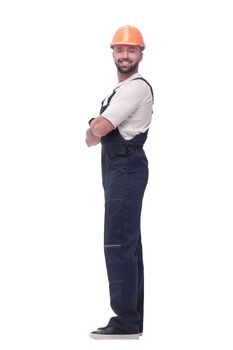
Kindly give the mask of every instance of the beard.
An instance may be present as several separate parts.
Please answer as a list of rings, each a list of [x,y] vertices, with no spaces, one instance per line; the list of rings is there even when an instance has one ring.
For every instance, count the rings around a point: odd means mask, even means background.
[[[134,63],[136,64],[131,64],[131,62],[127,60],[123,60],[121,61],[115,62],[115,64],[119,72],[125,74],[133,73],[138,71],[139,62]],[[123,61],[124,62],[128,62],[130,64],[126,66],[122,65]]]

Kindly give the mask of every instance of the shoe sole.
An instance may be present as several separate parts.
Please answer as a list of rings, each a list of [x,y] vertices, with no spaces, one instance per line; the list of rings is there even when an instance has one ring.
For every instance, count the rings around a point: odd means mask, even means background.
[[[90,337],[90,338],[95,339],[108,339],[112,340],[117,339],[139,339],[139,334],[115,334],[117,335],[109,334],[92,334],[91,332]]]
[[[98,330],[103,330],[107,327],[99,327]],[[140,336],[143,336],[143,333],[141,332],[137,334]]]

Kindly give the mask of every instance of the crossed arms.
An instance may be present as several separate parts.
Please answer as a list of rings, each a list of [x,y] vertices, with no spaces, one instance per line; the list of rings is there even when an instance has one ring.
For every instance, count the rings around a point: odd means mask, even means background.
[[[87,129],[86,134],[86,143],[88,147],[93,146],[94,146],[100,143],[100,138],[106,135],[115,128],[113,124],[108,120],[102,116],[100,115],[92,121],[91,120],[90,126],[91,127]]]

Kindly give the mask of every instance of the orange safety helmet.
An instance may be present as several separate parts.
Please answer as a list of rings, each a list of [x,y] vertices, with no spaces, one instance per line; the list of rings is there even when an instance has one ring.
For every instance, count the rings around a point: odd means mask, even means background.
[[[126,25],[119,28],[118,28],[113,37],[113,39],[110,46],[112,47],[110,48],[114,48],[115,45],[136,45],[140,46],[142,50],[145,49],[145,44],[141,33],[137,28],[130,25]]]

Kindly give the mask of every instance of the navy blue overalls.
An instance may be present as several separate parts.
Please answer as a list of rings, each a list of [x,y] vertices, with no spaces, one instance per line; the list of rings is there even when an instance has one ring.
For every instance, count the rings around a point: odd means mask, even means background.
[[[143,310],[144,288],[143,261],[141,239],[140,222],[142,203],[144,192],[148,179],[148,164],[146,156],[143,149],[143,145],[147,137],[147,132],[139,134],[132,139],[127,141],[121,136],[117,128],[101,138],[102,148],[102,178],[105,197],[104,247],[105,257],[109,283],[111,307],[117,316],[111,318],[109,324],[129,333],[138,333],[143,331]],[[116,88],[109,98],[106,105],[102,105],[100,112],[101,115],[109,104],[116,91]],[[153,97],[153,92],[149,83],[144,78],[135,78],[144,80],[150,87]]]

